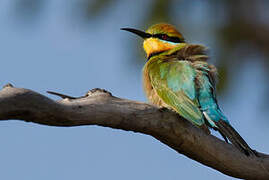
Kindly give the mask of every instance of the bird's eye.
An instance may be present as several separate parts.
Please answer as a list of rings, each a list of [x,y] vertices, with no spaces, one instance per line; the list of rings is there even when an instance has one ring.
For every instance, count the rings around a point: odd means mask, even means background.
[[[168,40],[168,36],[165,34],[164,33],[161,37],[161,39],[166,40]]]

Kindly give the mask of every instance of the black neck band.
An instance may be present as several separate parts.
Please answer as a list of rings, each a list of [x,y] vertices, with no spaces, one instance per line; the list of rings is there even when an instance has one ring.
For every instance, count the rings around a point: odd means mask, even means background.
[[[159,52],[155,52],[150,54],[149,55],[147,59],[148,60],[154,56],[158,55],[164,52],[165,51],[157,51]]]

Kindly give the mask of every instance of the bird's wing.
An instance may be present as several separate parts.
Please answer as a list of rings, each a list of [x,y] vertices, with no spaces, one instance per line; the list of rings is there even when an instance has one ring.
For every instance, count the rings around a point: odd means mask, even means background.
[[[155,90],[162,101],[177,112],[182,116],[196,125],[200,126],[204,124],[204,121],[202,113],[199,108],[199,103],[196,96],[195,81],[196,72],[195,70],[188,61],[180,61],[178,59],[166,61],[162,60],[156,60],[151,63],[149,63],[148,67],[148,71],[152,86]]]
[[[199,90],[197,91],[200,107],[200,108],[209,124],[216,130],[217,129],[223,137],[227,143],[227,137],[233,145],[248,156],[251,155],[256,155],[257,157],[257,153],[249,147],[249,146],[236,130],[231,126],[228,120],[222,112],[218,105],[215,92],[214,78],[212,72],[212,67],[211,67],[205,62],[196,62],[192,64],[195,69],[197,70],[196,81]]]

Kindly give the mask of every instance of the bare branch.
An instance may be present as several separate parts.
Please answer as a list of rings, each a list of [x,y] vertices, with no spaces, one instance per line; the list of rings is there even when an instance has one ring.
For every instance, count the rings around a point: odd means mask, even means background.
[[[16,119],[52,126],[67,126],[96,125],[143,133],[154,137],[178,152],[187,156],[190,158],[230,176],[246,179],[269,179],[269,156],[259,152],[259,157],[248,157],[229,144],[211,135],[208,135],[175,113],[164,109],[159,109],[151,105],[139,102],[118,98],[113,96],[107,91],[96,89],[89,91],[87,95],[77,98],[59,94],[55,94],[64,98],[59,101],[55,101],[33,91],[27,89],[17,88],[7,85],[0,92],[0,120],[5,120]]]

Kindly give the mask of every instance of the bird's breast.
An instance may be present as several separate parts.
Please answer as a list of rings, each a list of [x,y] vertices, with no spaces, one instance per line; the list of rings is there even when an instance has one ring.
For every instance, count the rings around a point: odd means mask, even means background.
[[[144,91],[146,95],[148,100],[150,103],[155,105],[159,107],[168,107],[161,99],[158,95],[156,91],[151,84],[151,82],[148,71],[147,64],[144,66],[143,73],[143,85]]]

